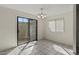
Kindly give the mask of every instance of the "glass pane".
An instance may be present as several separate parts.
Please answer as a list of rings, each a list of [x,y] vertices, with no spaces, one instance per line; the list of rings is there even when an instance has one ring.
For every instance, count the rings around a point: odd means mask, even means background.
[[[36,20],[30,20],[30,41],[32,41],[36,40]]]
[[[28,22],[28,19],[24,18],[18,18],[18,22]]]
[[[24,43],[28,42],[29,38],[28,33],[28,19],[20,17],[18,19],[18,45],[24,44]]]
[[[49,29],[51,32],[55,32],[55,21],[49,21]]]
[[[64,31],[64,27],[63,29],[64,25],[63,20],[56,20],[56,32],[63,32]]]

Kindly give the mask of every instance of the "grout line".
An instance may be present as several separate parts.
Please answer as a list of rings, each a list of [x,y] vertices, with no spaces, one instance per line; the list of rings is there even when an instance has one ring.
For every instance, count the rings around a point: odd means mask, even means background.
[[[27,49],[33,46],[34,46],[36,45],[32,45],[26,48],[24,49]]]
[[[71,54],[62,47],[65,51],[66,53],[67,51],[68,55],[72,55]]]
[[[21,53],[29,43],[29,41],[21,50],[18,54],[19,56]]]

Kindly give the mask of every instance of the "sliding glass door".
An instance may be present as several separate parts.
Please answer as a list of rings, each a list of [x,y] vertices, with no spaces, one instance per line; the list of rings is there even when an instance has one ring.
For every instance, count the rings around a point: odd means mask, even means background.
[[[18,29],[17,27],[18,31],[18,45],[24,44],[24,43],[28,42],[29,38],[29,34],[28,33],[29,29],[28,25],[29,27],[29,23],[28,19],[27,19],[23,17],[18,17],[17,22],[18,20]]]
[[[31,19],[30,20],[30,41],[34,41],[37,40],[37,20]]]
[[[28,42],[37,40],[37,20],[27,18],[23,17],[17,17],[17,41],[18,45],[24,44]]]

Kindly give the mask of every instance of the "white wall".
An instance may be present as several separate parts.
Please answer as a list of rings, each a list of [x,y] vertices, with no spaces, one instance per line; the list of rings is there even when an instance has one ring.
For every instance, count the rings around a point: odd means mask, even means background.
[[[0,51],[10,48],[17,46],[17,21],[16,23],[17,19],[17,16],[23,16],[24,17],[36,19],[34,18],[36,17],[30,14],[19,11],[11,9],[8,8],[0,7]],[[42,39],[42,30],[41,25],[42,27],[41,21],[38,21],[38,25],[39,29],[38,27],[38,32],[40,32],[38,36],[38,39]]]
[[[46,19],[48,21],[45,21],[45,26],[44,24],[45,29],[44,32],[45,30],[44,35],[44,37],[49,40],[55,41],[61,43],[68,45],[71,45],[72,47],[73,43],[73,11],[69,11],[65,13],[58,15],[50,17],[52,18]],[[46,23],[50,20],[52,20],[60,17],[64,17],[64,20],[65,24],[64,22],[65,26],[64,24],[65,30],[63,33],[50,32],[49,28],[48,27],[48,23]]]
[[[38,23],[38,40],[43,39],[44,35],[43,33],[44,33],[43,29],[44,31],[44,23],[42,19],[37,19],[39,20]]]

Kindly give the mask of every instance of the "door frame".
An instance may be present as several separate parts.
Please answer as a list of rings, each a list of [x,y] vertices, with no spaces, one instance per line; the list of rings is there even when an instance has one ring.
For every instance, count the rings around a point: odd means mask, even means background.
[[[18,39],[18,34],[19,30],[18,32],[19,28],[18,30],[19,27],[18,22],[19,24],[18,19],[19,18],[24,18],[28,19],[28,23],[29,21],[28,25],[28,29],[29,41],[30,43],[30,20],[36,20],[36,40],[34,41],[38,41],[38,21],[35,19],[28,18],[20,16],[17,16],[17,46],[19,46],[18,43],[19,37]]]

